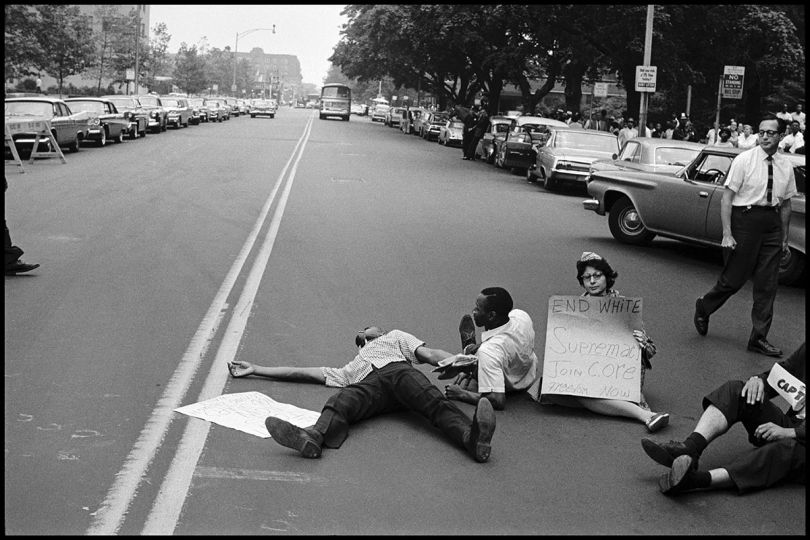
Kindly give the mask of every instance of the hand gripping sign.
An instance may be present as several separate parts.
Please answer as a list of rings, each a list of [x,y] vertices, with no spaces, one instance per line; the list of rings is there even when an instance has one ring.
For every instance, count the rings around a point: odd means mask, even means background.
[[[793,411],[800,411],[799,417],[804,419],[804,412],[806,397],[806,388],[805,383],[798,379],[777,363],[776,362],[771,370],[767,379],[768,384],[774,388],[787,402]]]
[[[641,349],[633,334],[633,330],[642,328],[642,298],[617,297],[551,296],[549,300],[549,306],[541,394],[562,394],[586,397],[614,399],[635,402],[640,401],[641,360]]]

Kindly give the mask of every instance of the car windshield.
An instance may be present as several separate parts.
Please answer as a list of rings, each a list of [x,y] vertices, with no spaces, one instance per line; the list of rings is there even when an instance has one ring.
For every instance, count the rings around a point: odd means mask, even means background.
[[[13,102],[5,101],[5,115],[30,115],[52,117],[54,112],[53,105],[49,102],[41,102],[29,101]]]
[[[133,98],[109,98],[117,107],[134,108],[138,106],[138,104],[134,102]]]
[[[494,124],[494,131],[497,133],[507,133],[509,130],[509,124],[507,123],[497,123],[499,124]]]
[[[607,136],[595,135],[586,131],[571,130],[569,131],[559,131],[555,138],[555,146],[560,147],[574,148],[581,150],[588,150],[611,153],[615,153],[618,149],[616,136]]]
[[[254,106],[261,107],[268,107],[271,105],[270,102],[264,101],[256,101],[254,104]]]
[[[69,101],[68,104],[72,111],[83,111],[91,113],[102,114],[106,114],[105,104],[101,102],[95,101]]]
[[[341,98],[346,99],[350,97],[350,92],[349,88],[340,86],[338,87],[327,87],[323,88],[322,93],[322,98]]]
[[[201,99],[190,99],[189,101],[189,105],[194,106],[199,106],[203,105],[203,99],[199,98]]]
[[[684,166],[691,162],[696,157],[700,150],[698,149],[690,149],[670,147],[657,147],[654,153],[654,164],[661,165],[669,165]]]
[[[435,115],[431,120],[432,123],[445,123],[447,120],[447,116],[445,115]]]
[[[163,104],[164,106],[175,107],[181,107],[177,99],[165,99],[163,100]]]
[[[454,121],[451,121],[448,127],[452,129],[462,129],[464,125],[463,122],[456,120],[452,120]]]
[[[141,104],[143,105],[154,106],[158,106],[158,103],[157,98],[152,97],[148,96],[142,96],[138,98]]]

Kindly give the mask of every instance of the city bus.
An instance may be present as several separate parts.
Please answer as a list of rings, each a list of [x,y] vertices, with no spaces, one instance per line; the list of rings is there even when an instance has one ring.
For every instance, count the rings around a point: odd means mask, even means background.
[[[351,90],[347,85],[340,83],[327,83],[322,87],[320,97],[319,118],[324,119],[330,116],[338,116],[345,121],[349,121],[351,108]]]

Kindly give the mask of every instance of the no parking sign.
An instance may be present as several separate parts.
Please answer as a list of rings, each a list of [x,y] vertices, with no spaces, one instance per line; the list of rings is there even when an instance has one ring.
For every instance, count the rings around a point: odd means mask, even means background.
[[[731,99],[742,99],[744,75],[745,69],[743,66],[724,66],[724,70],[721,93],[722,98]]]

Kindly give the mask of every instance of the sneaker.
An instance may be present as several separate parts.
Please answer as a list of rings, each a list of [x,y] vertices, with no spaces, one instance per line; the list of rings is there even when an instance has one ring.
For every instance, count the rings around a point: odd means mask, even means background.
[[[669,421],[669,413],[656,413],[645,423],[647,430],[651,433],[657,432],[667,426]]]
[[[640,441],[646,454],[655,461],[660,464],[667,467],[671,467],[674,460],[679,457],[685,455],[690,455],[689,450],[683,442],[671,440],[666,443],[662,443],[656,442],[650,439],[645,438]],[[697,457],[692,455],[693,459],[697,462]]]
[[[265,426],[272,437],[278,444],[298,451],[303,457],[310,458],[321,458],[323,438],[318,432],[311,428],[301,428],[289,422],[275,417],[270,416],[265,419]]]
[[[475,344],[476,338],[476,334],[474,320],[470,314],[466,314],[462,316],[459,325],[459,330],[461,341],[461,346],[462,350],[466,350],[467,347]]]
[[[662,475],[659,479],[659,487],[662,494],[674,494],[686,491],[692,488],[691,475],[697,468],[697,463],[690,455],[682,455],[675,459],[669,472]]]
[[[491,440],[494,433],[496,423],[494,410],[489,400],[485,398],[481,398],[478,402],[472,424],[466,444],[467,449],[477,462],[481,463],[485,462],[489,459],[491,451]]]

